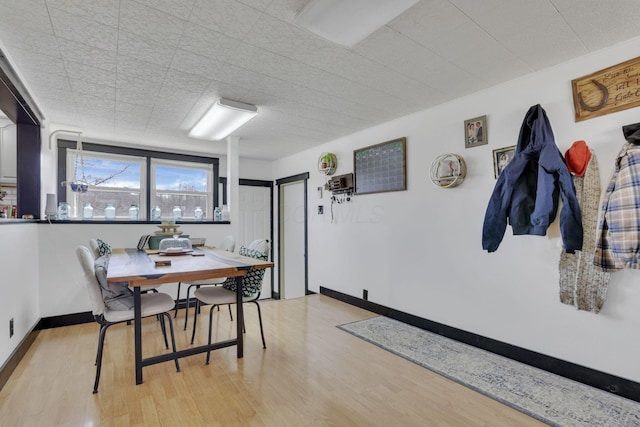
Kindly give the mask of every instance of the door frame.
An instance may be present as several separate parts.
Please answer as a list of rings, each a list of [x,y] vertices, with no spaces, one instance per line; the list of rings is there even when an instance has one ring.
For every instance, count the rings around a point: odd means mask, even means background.
[[[310,292],[308,286],[308,186],[309,172],[303,173],[275,180],[278,187],[277,197],[278,215],[278,242],[277,246],[278,272],[278,292],[273,293],[274,299],[281,299],[280,293],[281,289],[283,272],[282,246],[283,226],[283,212],[281,208],[283,199],[282,200],[283,185],[301,181],[303,185],[303,191],[304,237],[304,285],[305,295],[314,294],[314,292]]]
[[[270,189],[270,226],[269,224],[270,232],[269,238],[270,246],[270,259],[274,261],[274,185],[273,181],[239,178],[239,185],[242,186],[265,187]],[[219,177],[219,184],[222,184],[222,201],[224,205],[227,201],[227,177]],[[279,299],[274,291],[274,282],[275,276],[274,269],[272,268],[268,270],[271,277],[271,282],[270,297],[274,299]]]

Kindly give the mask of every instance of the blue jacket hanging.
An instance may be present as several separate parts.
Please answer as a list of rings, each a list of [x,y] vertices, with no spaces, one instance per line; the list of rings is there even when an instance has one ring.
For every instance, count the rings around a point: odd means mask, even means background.
[[[545,235],[550,224],[554,221],[558,206],[559,193],[562,195],[563,205],[560,215],[560,228],[566,252],[572,253],[582,248],[583,234],[580,210],[571,176],[561,154],[556,145],[550,123],[544,110],[539,104],[528,109],[522,124],[514,157],[499,176],[485,214],[482,242],[483,248],[489,252],[495,252],[503,238],[508,220],[514,235]]]

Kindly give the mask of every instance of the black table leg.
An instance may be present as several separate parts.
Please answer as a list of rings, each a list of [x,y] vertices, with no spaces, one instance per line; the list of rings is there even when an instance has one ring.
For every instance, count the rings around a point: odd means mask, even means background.
[[[243,327],[244,323],[243,310],[243,296],[242,292],[243,282],[243,276],[236,276],[236,302],[237,312],[236,316],[237,328],[237,358],[243,358]]]
[[[134,319],[135,353],[136,385],[143,383],[142,367],[143,369],[142,360],[141,327],[141,295],[140,286],[135,286],[133,290],[134,292]]]

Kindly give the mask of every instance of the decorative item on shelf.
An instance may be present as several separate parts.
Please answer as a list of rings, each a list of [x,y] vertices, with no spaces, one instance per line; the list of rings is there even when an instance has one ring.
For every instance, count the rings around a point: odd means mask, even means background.
[[[334,174],[336,170],[337,166],[337,157],[332,153],[325,152],[321,154],[318,160],[318,171],[323,174],[329,176]]]
[[[115,220],[116,218],[116,209],[113,204],[109,203],[105,208],[105,220]]]
[[[222,211],[220,207],[215,207],[214,212],[214,222],[218,222],[222,221]]]
[[[70,187],[73,192],[79,192],[84,193],[88,191],[89,185],[85,174],[84,163],[83,150],[81,137],[81,133],[78,133],[77,139],[76,150],[76,158],[74,164],[74,172],[73,179],[75,180],[69,183]],[[80,164],[81,174],[80,179],[78,176],[78,164]]]
[[[90,203],[85,203],[85,204],[83,208],[83,220],[92,220],[93,218],[93,213],[94,209]]]
[[[437,186],[443,188],[451,188],[460,185],[464,180],[466,176],[466,164],[464,160],[461,156],[452,153],[449,153],[438,156],[431,165],[430,172],[431,181]]]
[[[190,236],[184,235],[182,231],[178,231],[179,225],[176,224],[174,220],[165,220],[156,226],[162,230],[156,231],[154,235],[150,236],[148,240],[149,250],[157,250],[161,241],[168,238],[179,236],[186,238]]]
[[[60,202],[58,206],[57,213],[57,219],[60,220],[69,220],[69,215],[70,207],[69,203],[65,202]]]
[[[224,205],[223,204],[221,213],[222,221],[230,221],[230,214],[227,205]]]
[[[203,210],[199,206],[195,208],[194,215],[196,221],[202,221],[203,219]]]
[[[179,206],[175,206],[172,211],[172,214],[174,221],[177,221],[181,219],[182,215],[182,210]]]
[[[46,196],[45,213],[46,219],[50,221],[56,219],[57,209],[57,199],[56,194],[48,193]]]
[[[132,221],[138,221],[139,219],[139,209],[137,205],[136,204],[132,204],[129,209],[129,220]]]
[[[161,210],[159,206],[157,205],[153,207],[151,213],[151,217],[152,221],[157,221],[161,220]]]

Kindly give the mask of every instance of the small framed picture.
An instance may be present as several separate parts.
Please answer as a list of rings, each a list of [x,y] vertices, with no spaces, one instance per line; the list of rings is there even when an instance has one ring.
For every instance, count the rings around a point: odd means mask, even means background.
[[[502,172],[513,158],[515,154],[516,146],[505,147],[493,150],[494,173],[496,180]]]
[[[486,119],[486,115],[467,120],[464,121],[465,143],[465,148],[472,148],[474,147],[488,144],[487,127]]]

